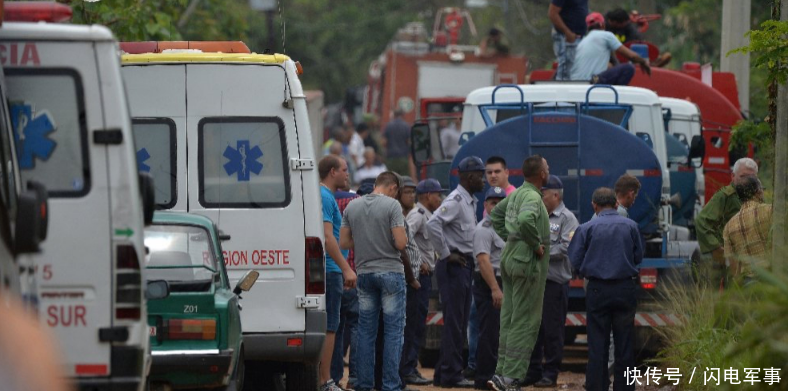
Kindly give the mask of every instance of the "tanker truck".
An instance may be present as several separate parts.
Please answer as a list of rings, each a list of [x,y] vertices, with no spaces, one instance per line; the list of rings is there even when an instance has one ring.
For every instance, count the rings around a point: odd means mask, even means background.
[[[463,158],[474,154],[484,160],[492,156],[501,156],[509,163],[509,182],[518,187],[524,180],[519,166],[529,155],[540,154],[548,160],[553,175],[557,175],[564,183],[564,203],[583,224],[593,216],[591,196],[596,187],[613,187],[617,178],[626,173],[637,176],[642,186],[634,205],[629,209],[630,217],[637,222],[646,245],[646,257],[640,267],[636,329],[639,349],[653,351],[659,347],[654,328],[676,324],[680,319],[674,314],[660,312],[658,302],[671,283],[693,284],[693,265],[699,258],[699,251],[687,228],[674,225],[672,219],[673,210],[696,197],[694,170],[684,169],[682,173],[691,174],[689,189],[680,181],[673,188],[671,179],[678,166],[687,167],[703,153],[700,135],[690,138],[690,148],[686,148],[675,138],[666,133],[660,100],[652,91],[631,87],[596,86],[576,84],[551,84],[547,85],[506,85],[478,89],[469,94],[464,104],[459,152],[451,159],[444,158],[436,123],[428,118],[414,125],[411,136],[414,160],[422,177],[435,177],[451,190],[457,186],[459,179],[456,167]],[[576,335],[585,333],[585,294],[581,279],[570,281],[570,304],[566,321],[567,341],[573,341]],[[435,353],[428,350],[438,346],[442,316],[435,294],[428,317],[428,330],[423,362],[430,362]]]

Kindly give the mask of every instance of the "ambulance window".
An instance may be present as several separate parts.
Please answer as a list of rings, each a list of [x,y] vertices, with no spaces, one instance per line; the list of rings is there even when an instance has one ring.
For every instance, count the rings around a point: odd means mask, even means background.
[[[68,69],[6,69],[7,91],[12,125],[17,143],[16,147],[22,182],[34,179],[45,185],[51,197],[78,197],[87,194],[90,188],[90,177],[87,148],[86,116],[81,78],[76,71]]]
[[[154,178],[155,193],[157,205],[165,209],[173,208],[177,200],[176,149],[177,144],[176,135],[176,127],[174,121],[168,118],[137,118],[132,120],[132,126],[135,144],[137,165],[138,170],[142,172],[149,172]]]
[[[287,154],[284,124],[278,117],[214,117],[201,119],[198,128],[199,200],[201,205],[207,208],[265,208],[282,207],[289,204],[291,195],[289,188],[289,169],[286,163]]]

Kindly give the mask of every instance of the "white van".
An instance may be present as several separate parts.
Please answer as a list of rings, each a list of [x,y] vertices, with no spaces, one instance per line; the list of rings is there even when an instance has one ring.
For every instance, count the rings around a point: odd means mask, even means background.
[[[160,208],[202,214],[212,219],[231,239],[223,244],[225,262],[232,285],[248,270],[259,271],[259,281],[254,290],[245,294],[242,314],[244,355],[247,361],[247,384],[255,383],[248,378],[267,371],[286,372],[287,389],[316,389],[316,366],[325,336],[326,324],[324,285],[323,227],[316,166],[304,92],[299,80],[300,65],[283,55],[240,53],[236,43],[226,43],[227,50],[218,43],[183,42],[122,43],[124,53],[122,71],[129,98],[140,169],[152,173],[156,184],[156,201]]]
[[[136,166],[130,120],[121,77],[117,42],[106,27],[20,22],[4,24],[0,30],[0,60],[4,68],[12,123],[15,133],[22,183],[34,179],[46,187],[49,198],[49,234],[40,254],[28,256],[37,269],[40,321],[54,333],[64,355],[65,374],[75,378],[81,390],[142,390],[149,363],[149,342],[141,265],[144,261],[143,228],[144,221],[140,179]],[[6,2],[6,15],[36,5],[20,2],[13,11]],[[55,4],[49,10],[61,11],[64,6]],[[146,217],[152,217],[152,208],[148,208]]]

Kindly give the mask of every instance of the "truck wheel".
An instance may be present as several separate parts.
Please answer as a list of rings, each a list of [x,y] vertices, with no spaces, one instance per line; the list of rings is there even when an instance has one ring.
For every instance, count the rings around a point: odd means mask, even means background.
[[[245,364],[244,351],[242,347],[237,359],[238,360],[235,369],[234,373],[227,388],[227,391],[239,391],[243,390],[245,374]]]
[[[298,363],[294,363],[287,366],[286,377],[286,391],[316,391],[319,385],[318,382],[319,378],[317,365]]]
[[[422,366],[428,368],[434,368],[438,360],[439,354],[439,350],[431,349],[422,349],[419,355],[419,360]]]

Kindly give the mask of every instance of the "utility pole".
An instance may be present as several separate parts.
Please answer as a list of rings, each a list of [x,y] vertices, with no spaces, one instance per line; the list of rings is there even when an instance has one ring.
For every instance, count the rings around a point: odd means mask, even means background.
[[[788,210],[786,210],[786,195],[788,178],[786,174],[786,167],[788,163],[788,83],[778,85],[777,102],[777,110],[775,128],[775,154],[774,177],[773,222],[772,238],[773,242],[773,269],[779,273],[787,272],[785,268],[788,263],[785,259],[786,241],[786,221]],[[780,7],[780,21],[788,21],[788,0],[781,0]]]
[[[743,112],[749,111],[750,60],[750,53],[739,53],[726,56],[729,51],[748,45],[749,41],[744,35],[750,30],[751,16],[751,0],[723,0],[721,39],[721,56],[720,63],[722,72],[731,72],[736,76],[740,105]]]

